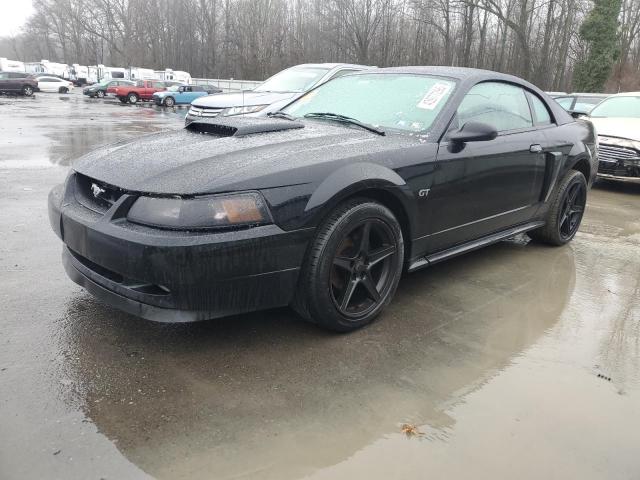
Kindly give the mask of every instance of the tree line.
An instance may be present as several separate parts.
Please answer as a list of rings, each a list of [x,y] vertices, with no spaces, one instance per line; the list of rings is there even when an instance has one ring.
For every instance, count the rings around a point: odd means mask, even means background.
[[[346,62],[382,66],[409,65],[449,65],[485,68],[522,76],[546,90],[574,90],[577,86],[597,90],[617,91],[640,88],[640,0],[33,0],[34,13],[18,36],[0,40],[0,56],[31,61],[43,59],[65,63],[94,64],[185,70],[197,77],[261,80],[288,66],[308,62]]]

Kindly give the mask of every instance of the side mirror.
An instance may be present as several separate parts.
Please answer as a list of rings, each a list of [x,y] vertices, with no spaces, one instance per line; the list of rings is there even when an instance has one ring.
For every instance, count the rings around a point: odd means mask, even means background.
[[[479,122],[467,122],[459,129],[449,134],[448,138],[450,142],[461,144],[462,143],[482,141],[489,141],[495,139],[498,133],[496,128],[488,124]]]

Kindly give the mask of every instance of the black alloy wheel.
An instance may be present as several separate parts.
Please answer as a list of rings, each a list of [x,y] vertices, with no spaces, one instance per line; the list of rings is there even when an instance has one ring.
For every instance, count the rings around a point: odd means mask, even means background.
[[[164,101],[165,106],[169,107],[173,107],[175,103],[175,100],[172,98],[174,97],[166,97]]]
[[[362,221],[344,236],[333,259],[333,266],[330,277],[330,286],[332,298],[336,307],[342,315],[352,318],[359,318],[376,308],[385,292],[389,289],[393,279],[393,265],[392,258],[397,252],[393,234],[389,225],[377,218],[370,218]]]
[[[27,85],[23,87],[22,91],[23,95],[28,96],[32,96],[34,92],[33,87]]]
[[[558,218],[558,227],[560,237],[564,240],[569,240],[575,235],[579,227],[585,209],[586,201],[586,185],[576,182],[567,189],[562,206],[562,211]]]
[[[585,177],[581,172],[574,170],[569,170],[558,184],[549,202],[548,210],[544,219],[546,225],[527,233],[534,240],[557,246],[564,245],[573,239],[578,230],[585,211],[588,186]]]
[[[318,228],[303,264],[292,306],[303,318],[325,328],[340,332],[352,331],[372,322],[391,300],[399,282],[404,261],[404,247],[402,231],[396,217],[386,206],[369,199],[362,198],[347,201],[331,212]]]

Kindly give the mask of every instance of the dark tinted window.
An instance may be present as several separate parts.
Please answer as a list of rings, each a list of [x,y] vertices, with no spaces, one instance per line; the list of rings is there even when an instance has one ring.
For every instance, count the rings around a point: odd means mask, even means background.
[[[498,82],[483,82],[473,87],[467,94],[458,108],[457,115],[458,122],[460,126],[470,121],[481,122],[494,126],[499,132],[532,127],[533,123],[528,103],[523,89],[510,84]]]
[[[549,112],[544,102],[536,95],[530,92],[527,92],[533,111],[535,118],[534,120],[536,125],[548,125],[552,123],[551,117]]]
[[[24,78],[28,77],[28,74],[24,73],[15,72],[12,72],[8,73],[9,78]]]

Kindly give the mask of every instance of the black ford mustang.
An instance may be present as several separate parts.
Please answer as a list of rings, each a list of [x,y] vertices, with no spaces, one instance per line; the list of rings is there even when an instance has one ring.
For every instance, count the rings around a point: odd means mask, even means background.
[[[65,184],[50,192],[49,211],[52,228],[64,242],[63,259],[68,276],[106,303],[150,320],[176,322],[199,320],[290,304],[305,318],[327,328],[346,332],[370,323],[391,300],[402,274],[526,231],[535,240],[560,246],[571,240],[578,229],[597,168],[597,144],[591,124],[575,120],[536,87],[516,77],[472,69],[425,67],[378,69],[341,77],[312,90],[269,118],[220,117],[197,121],[180,131],[158,133],[89,153],[76,162]]]

